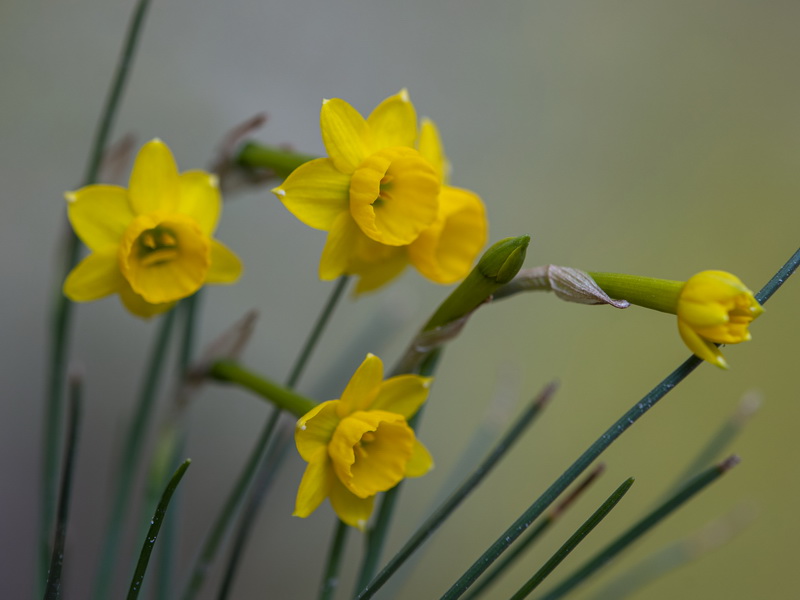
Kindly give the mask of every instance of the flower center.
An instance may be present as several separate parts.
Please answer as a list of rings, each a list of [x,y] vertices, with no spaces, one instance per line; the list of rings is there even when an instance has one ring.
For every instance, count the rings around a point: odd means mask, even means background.
[[[438,201],[440,182],[432,166],[416,150],[405,147],[392,147],[382,149],[364,160],[352,175],[350,187],[350,212],[356,222],[364,233],[373,240],[383,244],[397,246],[409,244],[436,219],[439,206]]]
[[[139,259],[144,267],[148,267],[165,263],[176,258],[179,254],[178,243],[175,233],[166,227],[158,226],[152,229],[144,231],[137,240]]]
[[[127,228],[120,244],[118,258],[121,272],[135,293],[150,303],[156,304],[175,301],[193,294],[203,285],[210,265],[210,241],[193,219],[183,214],[150,213],[138,216]]]

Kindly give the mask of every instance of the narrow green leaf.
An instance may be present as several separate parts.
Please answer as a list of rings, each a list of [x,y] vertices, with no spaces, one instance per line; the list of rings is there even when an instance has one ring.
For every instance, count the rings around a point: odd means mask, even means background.
[[[95,600],[105,600],[109,598],[124,523],[130,501],[133,496],[133,485],[142,457],[142,451],[148,428],[152,416],[159,383],[166,363],[167,346],[171,336],[176,310],[171,310],[163,316],[145,373],[144,382],[119,455],[119,465],[115,471],[117,479],[114,490],[114,495],[95,584],[94,593]]]
[[[44,600],[57,600],[61,597],[60,589],[70,497],[75,455],[77,445],[81,412],[82,381],[77,377],[73,377],[70,383],[69,412],[66,431],[67,435],[60,489],[52,556],[44,596]]]
[[[344,548],[349,530],[349,526],[337,519],[336,526],[328,554],[319,593],[318,600],[331,600],[337,588],[338,583],[338,579]]]
[[[597,467],[578,484],[555,508],[545,515],[523,535],[521,540],[514,544],[492,568],[472,586],[463,599],[467,600],[474,600],[487,590],[494,581],[504,573],[517,561],[532,544],[542,536],[574,502],[599,476],[605,469],[604,463],[600,463]]]
[[[424,522],[398,552],[372,581],[362,585],[362,590],[358,596],[358,600],[367,600],[373,596],[420,545],[422,545],[494,468],[533,421],[555,392],[556,386],[551,383],[533,400],[520,417],[513,422],[511,427],[485,459],[454,493]]]
[[[127,596],[127,600],[136,600],[142,585],[152,551],[156,541],[172,496],[189,466],[192,460],[187,459],[177,469],[167,486],[157,507],[141,550],[139,560],[133,575]]]
[[[58,473],[59,453],[62,438],[63,396],[72,310],[72,303],[62,292],[61,287],[64,278],[78,261],[81,244],[71,227],[67,227],[64,247],[60,249],[59,255],[64,257],[54,299],[51,326],[52,339],[48,369],[46,404],[44,412],[44,450],[42,458],[39,533],[39,546],[37,578],[37,588],[45,581],[50,553],[50,537],[56,511],[55,502]],[[129,75],[130,70],[143,27],[144,20],[150,0],[139,0],[133,11],[123,46],[93,140],[83,181],[84,185],[96,183],[111,131]]]
[[[674,495],[639,521],[599,552],[591,559],[552,591],[543,597],[543,600],[555,600],[564,596],[587,579],[678,508],[740,462],[737,456],[733,456],[725,461],[707,470],[696,477]]]
[[[628,491],[634,482],[634,478],[629,478],[597,509],[556,552],[516,593],[510,600],[521,600],[525,598],[543,581],[611,511]]]

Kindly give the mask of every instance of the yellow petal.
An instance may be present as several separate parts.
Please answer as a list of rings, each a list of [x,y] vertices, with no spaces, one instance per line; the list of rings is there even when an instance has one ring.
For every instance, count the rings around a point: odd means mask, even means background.
[[[332,507],[341,521],[350,526],[355,527],[363,531],[365,528],[373,510],[374,500],[374,495],[367,498],[360,498],[350,492],[339,480],[333,477],[330,491],[330,500]]]
[[[688,323],[695,327],[709,327],[729,322],[728,312],[722,304],[717,302],[698,302],[681,300],[680,308],[681,312],[681,318]]]
[[[349,195],[350,177],[337,170],[330,159],[322,158],[302,164],[289,175],[281,186],[272,190],[290,212],[303,223],[311,227],[327,231],[331,229],[336,218],[341,214],[349,210]]]
[[[304,460],[309,461],[322,448],[326,449],[334,431],[340,420],[336,408],[339,403],[339,400],[331,400],[318,405],[298,420],[295,430],[295,442],[299,453]]]
[[[487,223],[484,206],[479,197],[470,191],[445,186],[439,196],[441,217],[429,228],[423,231],[408,249],[409,260],[426,277],[438,283],[447,284],[461,280],[469,273],[476,258],[485,244],[487,237]]]
[[[116,247],[112,251],[96,252],[89,255],[73,268],[65,280],[63,288],[64,293],[71,301],[83,302],[96,300],[117,292],[122,284],[122,277],[119,271],[116,252]]]
[[[413,451],[406,468],[406,477],[419,477],[424,475],[430,471],[434,465],[432,457],[426,447],[416,439]]]
[[[243,267],[241,262],[237,255],[219,241],[210,238],[210,257],[211,263],[206,275],[205,282],[213,284],[225,284],[232,283],[238,280],[241,275]]]
[[[329,494],[335,477],[330,466],[330,461],[324,448],[314,456],[305,469],[298,491],[293,515],[304,518],[310,515]]]
[[[429,163],[414,149],[402,147],[392,147],[383,149],[371,155],[362,162],[353,174],[350,187],[350,212],[362,231],[370,238],[380,243],[397,246],[409,244],[425,229],[432,224],[438,215],[440,183],[438,177]]]
[[[160,140],[156,139],[145,144],[139,152],[135,161],[129,183],[129,193],[131,205],[136,214],[144,214],[159,210],[172,212],[177,208],[180,197],[180,184],[176,165],[171,150]]]
[[[340,402],[337,408],[340,417],[344,417],[352,412],[369,408],[379,390],[383,377],[383,364],[380,358],[373,354],[369,353],[353,375],[347,385],[341,396]]]
[[[702,338],[688,325],[679,319],[678,324],[679,334],[686,345],[696,356],[721,368],[727,369],[728,365],[719,349],[712,343]]]
[[[333,224],[328,234],[321,256],[319,268],[319,277],[323,280],[332,280],[348,272],[348,267],[351,257],[357,249],[358,237],[363,235],[349,213],[345,212],[339,215]]]
[[[413,147],[417,137],[417,121],[416,112],[407,92],[404,88],[399,93],[384,100],[372,111],[367,120],[370,130],[372,142],[372,150],[376,151],[384,147],[397,146]]]
[[[379,263],[351,263],[348,273],[359,277],[353,293],[357,295],[373,291],[385,285],[401,274],[408,264],[408,256],[405,247],[388,247],[395,251],[383,261]]]
[[[397,414],[383,411],[358,411],[341,420],[332,437],[328,449],[334,470],[339,480],[353,493],[359,497],[365,498],[393,487],[405,476],[406,466],[412,454],[415,436],[403,417]]]
[[[366,121],[350,104],[340,99],[330,99],[323,102],[320,118],[322,139],[328,154],[336,169],[346,174],[351,174],[367,155],[370,147],[369,136],[369,128]]]
[[[210,236],[215,230],[221,211],[222,202],[218,186],[218,181],[216,176],[200,170],[186,171],[179,175],[179,183],[180,191],[179,200],[176,211],[191,217],[197,222],[201,230],[205,235]]]
[[[446,158],[437,127],[434,122],[428,119],[423,119],[418,144],[418,149],[421,154],[433,167],[440,178],[443,185],[447,185],[450,175],[450,165]]]
[[[89,185],[66,195],[69,220],[75,232],[87,247],[94,251],[116,247],[126,228],[135,217],[128,201],[128,192],[119,186],[105,185]]]
[[[205,281],[210,263],[210,242],[191,218],[183,215],[154,213],[137,217],[126,231],[119,248],[119,264],[121,272],[135,293],[149,303],[158,304],[172,302],[188,296],[197,291]]]
[[[123,304],[128,311],[135,315],[146,319],[169,310],[175,305],[175,302],[171,302],[156,304],[150,303],[134,292],[128,283],[123,277],[123,282],[119,291],[119,295]]]
[[[387,379],[381,383],[377,395],[369,408],[373,410],[382,410],[397,413],[409,420],[426,400],[429,394],[432,378],[415,375],[401,375]]]

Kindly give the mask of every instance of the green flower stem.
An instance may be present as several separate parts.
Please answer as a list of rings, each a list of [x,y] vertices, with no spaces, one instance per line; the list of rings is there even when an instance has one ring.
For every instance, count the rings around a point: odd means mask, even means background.
[[[443,596],[441,600],[453,600],[460,597],[469,587],[532,522],[541,515],[552,502],[598,457],[623,433],[702,363],[701,359],[691,356],[623,415],[604,433],[481,555],[481,556]],[[800,248],[793,255],[754,297],[763,305],[794,272],[800,264]]]
[[[69,415],[67,426],[67,436],[56,523],[55,537],[52,556],[44,594],[44,600],[58,600],[61,596],[60,591],[65,542],[75,453],[77,445],[81,408],[81,400],[82,382],[77,378],[73,378],[70,384]]]
[[[516,562],[531,545],[543,535],[588,487],[597,479],[604,469],[604,464],[600,463],[583,481],[548,514],[544,515],[539,522],[532,526],[521,540],[517,542],[489,572],[470,588],[469,592],[464,596],[464,600],[475,600],[497,580],[511,566]]]
[[[600,506],[556,552],[514,595],[510,600],[523,600],[537,587],[541,584],[544,580],[611,511],[628,491],[634,482],[634,478],[629,478]]]
[[[274,429],[281,412],[276,408],[269,417],[241,472],[215,521],[211,531],[204,543],[198,558],[193,566],[189,580],[182,596],[182,600],[192,600],[200,590],[209,566],[215,557],[222,540],[236,514],[236,512],[249,488],[266,453]],[[305,365],[325,328],[348,282],[348,277],[341,277],[336,284],[301,351],[287,381],[292,387],[297,382]],[[296,397],[308,403],[308,411],[316,404],[298,395]],[[240,527],[240,535],[246,535],[252,528]],[[259,490],[253,490],[253,502],[258,502]],[[231,372],[242,368],[230,361]],[[257,384],[261,378],[252,374],[251,383]],[[247,510],[250,519],[255,517],[257,510]],[[235,562],[228,564],[226,573],[235,568]],[[244,545],[244,540],[237,539],[233,546]],[[273,383],[269,383],[270,388],[286,389]],[[232,561],[237,561],[238,554],[234,551],[231,556]],[[225,594],[229,584],[220,591]],[[232,581],[233,573],[225,577]]]
[[[432,351],[456,335],[460,329],[459,321],[468,317],[470,313],[487,300],[499,288],[513,279],[523,264],[530,240],[530,236],[520,236],[515,238],[506,238],[496,243],[487,250],[473,269],[465,279],[442,303],[411,343],[392,371],[392,375],[397,375],[415,372],[418,366]]]
[[[177,539],[177,518],[164,522],[159,549],[156,556],[155,587],[155,599],[160,600],[169,600],[174,597],[172,589],[173,575],[176,569],[175,562]],[[196,345],[198,312],[198,306],[203,294],[202,288],[193,295],[181,301],[180,307],[184,320],[182,337],[179,344],[178,369],[179,381],[184,382],[192,361]],[[164,434],[166,468],[171,472],[178,468],[186,443],[186,432],[182,425],[176,422],[168,422]],[[162,488],[164,476],[159,476],[157,489]],[[179,506],[182,494],[179,494],[172,503]],[[184,402],[179,393],[176,402],[180,403]]]
[[[280,178],[285,178],[299,166],[318,157],[292,152],[281,148],[263,145],[252,141],[244,144],[235,160],[236,164],[246,168],[268,169]]]
[[[94,589],[94,599],[105,600],[110,597],[110,593],[124,521],[133,492],[133,485],[139,464],[149,422],[152,415],[159,382],[164,368],[167,349],[175,317],[175,309],[163,315],[145,375],[144,383],[120,453],[120,461],[116,473],[117,478],[112,506],[108,523]]]
[[[141,589],[151,553],[157,538],[172,496],[189,466],[192,460],[187,459],[179,466],[166,487],[152,519],[150,527],[146,536],[134,574],[128,591],[127,600],[136,600]]]
[[[356,585],[355,592],[365,587],[374,575],[381,557],[388,533],[391,518],[404,482],[402,480],[394,487],[383,494],[373,527],[366,533],[364,554]],[[441,355],[441,348],[437,348],[428,353],[420,364],[419,375],[430,377],[434,375]],[[425,406],[424,404],[409,421],[409,426],[416,431],[424,413]]]
[[[331,600],[337,587],[339,574],[344,548],[349,530],[349,526],[337,519],[335,532],[330,545],[326,566],[320,587],[319,600]]]
[[[594,272],[588,273],[602,289],[610,296],[615,299],[624,299],[636,305],[676,315],[678,298],[684,282],[614,273]]]
[[[290,412],[299,418],[315,407],[317,403],[287,388],[249,370],[233,361],[223,360],[213,364],[209,371],[208,375],[216,380],[236,384],[251,391],[267,400],[280,409]]]
[[[39,567],[37,573],[38,586],[45,582],[50,552],[50,537],[54,518],[59,456],[62,436],[61,426],[63,415],[63,395],[72,309],[72,303],[61,293],[61,285],[67,274],[77,262],[80,248],[79,240],[71,228],[67,228],[64,250],[60,253],[64,258],[54,301],[51,325],[52,342],[49,366],[43,437],[44,447],[42,462],[40,500]],[[83,181],[84,185],[96,183],[103,156],[123,93],[150,0],[139,0],[132,15],[123,47],[93,142]]]
[[[617,556],[645,533],[702,490],[736,465],[739,461],[738,457],[734,456],[721,463],[714,466],[699,475],[669,499],[639,521],[598,553],[566,580],[545,596],[542,600],[555,600],[564,596]]]
[[[432,513],[374,579],[363,584],[357,600],[366,600],[372,597],[413,553],[427,540],[494,468],[540,413],[555,392],[556,386],[551,383],[542,390],[526,409],[519,418],[514,420],[511,426],[488,455],[474,471],[443,504]]]
[[[483,255],[476,266],[463,281],[445,300],[425,325],[422,331],[430,331],[467,315],[489,298],[496,289],[512,280],[522,266],[531,237],[525,235],[519,237],[503,239],[491,246]]]

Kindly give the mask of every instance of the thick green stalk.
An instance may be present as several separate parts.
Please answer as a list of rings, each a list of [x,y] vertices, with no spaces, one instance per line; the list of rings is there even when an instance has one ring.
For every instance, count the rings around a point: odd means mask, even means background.
[[[123,526],[133,492],[133,484],[141,459],[142,450],[156,397],[159,382],[164,369],[167,349],[175,317],[175,309],[163,316],[146,372],[143,386],[120,453],[120,463],[116,471],[117,478],[114,495],[95,584],[94,595],[95,600],[105,600],[111,596],[111,588]]]
[[[555,384],[549,384],[530,404],[519,418],[515,419],[509,429],[501,438],[489,454],[448,499],[429,516],[404,545],[373,580],[363,584],[357,600],[366,600],[372,597],[413,553],[424,543],[482,481],[500,461],[540,413],[555,391]]]
[[[521,534],[565,489],[572,482],[621,435],[660,400],[699,366],[703,361],[692,355],[623,415],[592,444],[493,544],[492,544],[442,597],[442,600],[453,600],[460,597],[469,587]],[[756,299],[763,304],[771,297],[797,268],[800,263],[800,248],[794,254],[756,295]]]
[[[316,158],[312,156],[293,152],[279,148],[264,145],[251,141],[244,144],[235,160],[238,165],[248,168],[269,169],[276,177],[285,178],[299,166]]]
[[[61,576],[64,557],[64,551],[75,454],[77,444],[81,411],[81,390],[82,384],[79,378],[74,378],[70,385],[69,416],[67,424],[67,437],[57,516],[55,537],[44,599],[49,600],[58,600],[61,596]]]
[[[537,587],[542,583],[545,579],[611,511],[628,491],[634,482],[634,478],[629,478],[600,506],[556,552],[514,595],[510,600],[523,600]]]
[[[72,309],[72,303],[61,293],[61,282],[77,262],[80,246],[79,241],[72,229],[68,228],[63,252],[64,260],[59,279],[59,286],[54,302],[52,317],[52,343],[50,357],[43,437],[44,447],[42,463],[40,501],[39,564],[36,580],[44,583],[50,552],[50,537],[54,518],[59,456],[62,436],[61,426],[63,414],[63,395]],[[83,181],[83,185],[96,184],[103,156],[123,93],[150,0],[139,0],[134,10],[120,57],[92,145]]]
[[[137,565],[128,591],[127,600],[136,600],[141,589],[151,553],[156,541],[172,496],[189,466],[192,460],[188,459],[180,465],[168,484],[157,507],[143,545]]]
[[[613,559],[634,542],[682,505],[737,464],[740,460],[734,456],[700,474],[669,499],[635,524],[611,543],[604,548],[566,580],[545,596],[542,600],[556,600],[563,597]]]
[[[279,409],[288,411],[299,418],[316,406],[315,402],[287,388],[249,370],[233,361],[218,361],[211,366],[208,375],[216,380],[236,384],[253,392],[268,401]]]
[[[614,273],[590,272],[589,274],[602,289],[610,296],[615,299],[624,299],[633,304],[671,314],[676,314],[678,298],[684,282]]]

